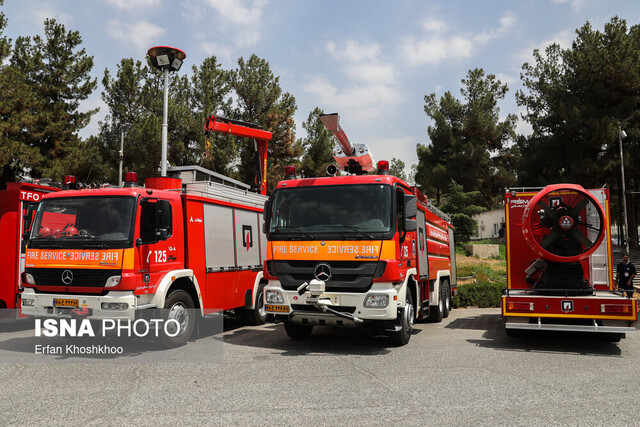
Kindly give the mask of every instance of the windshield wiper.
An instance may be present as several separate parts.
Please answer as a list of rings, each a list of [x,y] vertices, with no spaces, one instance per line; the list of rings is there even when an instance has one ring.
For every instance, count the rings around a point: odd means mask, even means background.
[[[33,240],[40,239],[47,239],[45,240],[52,243],[48,244],[43,244],[39,245],[40,248],[47,249],[61,249],[63,246],[54,239],[51,237],[40,237]]]
[[[104,243],[93,243],[89,244],[86,244],[81,247],[84,249],[108,249],[111,247],[110,246]]]
[[[359,234],[369,238],[370,239],[375,241],[376,237],[370,234],[364,232],[358,228],[357,227],[341,224],[330,224],[323,226],[326,227],[337,227],[350,229],[359,233]]]
[[[291,226],[287,226],[285,227],[275,227],[274,232],[280,232],[284,230],[291,229],[296,231],[300,233],[311,240],[315,240],[314,236],[306,232],[301,230],[299,227]]]

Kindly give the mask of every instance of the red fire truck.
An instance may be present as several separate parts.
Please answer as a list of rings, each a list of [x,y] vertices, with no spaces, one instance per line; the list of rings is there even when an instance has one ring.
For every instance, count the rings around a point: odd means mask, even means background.
[[[265,205],[265,227],[268,243],[265,277],[270,281],[265,290],[265,309],[283,323],[287,333],[292,339],[307,338],[315,325],[352,326],[368,326],[386,331],[395,343],[403,345],[409,341],[415,320],[426,318],[439,322],[450,313],[452,293],[456,290],[455,254],[452,228],[449,218],[431,205],[418,189],[389,174],[389,164],[385,161],[379,161],[376,174],[366,174],[376,170],[367,145],[350,143],[339,123],[337,113],[321,116],[322,121],[341,146],[333,152],[336,163],[328,168],[329,177],[297,179],[293,168],[288,168],[285,180],[280,183]],[[349,174],[335,177],[338,168]]]
[[[181,325],[180,333],[173,337],[163,337],[167,345],[176,346],[187,342],[193,330],[196,316],[191,309],[202,314],[236,308],[244,310],[245,317],[255,323],[263,323],[266,316],[262,304],[262,268],[267,242],[259,230],[263,219],[262,207],[266,199],[266,149],[271,133],[249,124],[213,116],[206,121],[206,130],[255,139],[258,160],[257,193],[233,180],[195,182],[182,184],[181,179],[172,177],[148,178],[144,187],[136,186],[136,173],[127,173],[124,188],[72,189],[78,185],[72,177],[65,178],[65,185],[71,189],[44,196],[37,211],[26,252],[26,267],[23,276],[22,313],[33,316],[78,316],[96,319],[134,319],[146,309],[162,308]]]
[[[11,309],[19,308],[20,293],[22,289],[20,285],[20,275],[24,269],[24,261],[26,240],[23,235],[30,227],[34,212],[41,198],[46,194],[60,190],[50,180],[45,179],[32,183],[26,182],[8,183],[6,190],[0,191],[0,245],[3,249],[3,255],[0,259],[0,308]]]
[[[506,245],[507,261],[507,285],[502,300],[502,314],[507,334],[514,335],[524,330],[540,330],[594,332],[617,342],[629,332],[635,332],[634,325],[638,318],[637,302],[615,289],[610,231],[609,191],[605,188],[587,190],[576,184],[554,184],[541,189],[515,189],[505,194]]]

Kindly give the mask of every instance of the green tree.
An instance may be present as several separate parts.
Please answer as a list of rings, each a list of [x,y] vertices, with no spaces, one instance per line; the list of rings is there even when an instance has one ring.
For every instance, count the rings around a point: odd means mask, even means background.
[[[300,170],[303,177],[321,177],[326,175],[326,167],[333,163],[333,152],[334,142],[333,137],[318,117],[325,112],[317,106],[309,115],[306,121],[301,126],[306,130],[307,134],[305,138],[298,140],[297,144],[303,153]]]
[[[405,163],[401,160],[394,158],[392,158],[390,162],[390,168],[389,170],[391,174],[405,181],[407,181],[407,179],[406,175],[404,171],[405,169]]]
[[[0,108],[3,119],[2,129],[3,141],[0,157],[3,170],[2,182],[6,182],[26,172],[33,176],[48,176],[60,180],[65,173],[72,173],[82,176],[88,172],[97,157],[97,148],[80,139],[78,132],[88,124],[91,117],[97,110],[79,112],[79,103],[90,95],[96,86],[96,81],[90,75],[94,59],[78,46],[83,42],[78,31],[66,31],[65,26],[47,18],[44,23],[44,37],[17,37],[9,63],[2,66],[1,86],[5,90]],[[5,56],[7,52],[6,38],[0,45],[0,52]]]
[[[461,244],[469,241],[470,236],[474,234],[477,228],[477,223],[473,218],[474,215],[484,212],[486,208],[472,204],[479,196],[479,191],[475,191],[465,192],[462,185],[458,184],[452,179],[448,185],[446,193],[441,208],[444,212],[450,214],[454,228],[454,237],[456,244]]]
[[[427,128],[431,144],[426,146],[419,144],[417,150],[419,161],[416,172],[416,183],[439,202],[452,179],[459,183],[467,192],[478,191],[479,202],[484,206],[489,207],[498,203],[501,198],[503,188],[515,180],[509,160],[512,156],[506,154],[509,150],[508,142],[515,138],[515,129],[516,117],[510,113],[502,122],[499,116],[498,101],[504,98],[508,90],[493,74],[486,75],[482,69],[474,69],[469,71],[461,89],[462,100],[458,100],[448,91],[438,100],[435,93],[425,96],[425,112],[435,123]]]
[[[210,140],[209,156],[202,157],[205,152],[205,137],[202,131],[206,118],[213,114],[219,114],[223,116],[232,116],[231,83],[233,73],[222,69],[215,56],[205,59],[199,67],[193,66],[191,82],[193,94],[194,129],[197,129],[195,144],[196,154],[200,156],[198,163],[205,167],[226,175],[230,174],[230,169],[237,156],[237,148],[235,139],[226,135],[217,133],[210,135]]]
[[[576,31],[576,38],[569,49],[563,49],[555,43],[543,51],[534,50],[534,64],[524,63],[522,77],[526,89],[517,93],[517,102],[526,108],[525,118],[534,129],[530,136],[519,140],[522,157],[519,168],[519,179],[522,185],[530,186],[561,182],[577,183],[589,188],[607,184],[614,188],[614,194],[620,195],[620,168],[618,148],[618,123],[628,118],[624,126],[629,137],[625,141],[628,187],[636,191],[640,184],[640,170],[631,166],[640,162],[640,117],[636,114],[640,109],[640,26],[627,27],[625,20],[614,17],[604,27],[604,31],[594,30],[588,22]],[[633,246],[637,241],[636,231],[638,200],[632,200],[629,220]],[[614,204],[614,209],[619,213],[618,204]]]
[[[107,68],[104,73],[102,98],[110,110],[101,125],[98,138],[105,166],[101,173],[109,182],[117,182],[118,153],[120,149],[121,131],[124,131],[124,148],[123,171],[132,170],[137,171],[140,180],[158,175],[157,170],[160,162],[162,111],[162,84],[150,67],[130,58],[123,58],[117,68],[116,76],[112,76]]]
[[[268,149],[268,166],[267,175],[268,191],[272,190],[280,179],[284,178],[284,169],[286,165],[297,164],[300,150],[295,144],[295,123],[292,117],[297,108],[294,97],[288,93],[282,93],[279,83],[279,77],[275,76],[271,70],[267,61],[253,55],[247,60],[241,57],[238,61],[238,67],[233,74],[233,88],[237,96],[237,106],[234,117],[246,121],[256,123],[274,134]],[[256,170],[253,145],[243,141],[238,146],[240,161],[238,172],[238,178],[244,182],[255,184]]]

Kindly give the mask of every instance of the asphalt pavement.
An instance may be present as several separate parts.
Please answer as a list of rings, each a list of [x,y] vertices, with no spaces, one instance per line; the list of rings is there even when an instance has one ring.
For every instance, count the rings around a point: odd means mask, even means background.
[[[0,425],[178,425],[382,425],[387,424],[434,425],[637,425],[639,420],[639,378],[640,334],[630,334],[619,343],[611,343],[593,336],[543,333],[510,339],[504,334],[498,309],[456,309],[440,324],[419,323],[408,345],[395,348],[384,337],[372,336],[362,330],[317,328],[308,341],[291,341],[280,324],[245,328],[231,318],[224,319],[224,331],[212,323],[201,328],[199,335],[185,346],[175,350],[142,350],[128,358],[84,357],[33,359],[33,330],[13,324],[0,330]]]

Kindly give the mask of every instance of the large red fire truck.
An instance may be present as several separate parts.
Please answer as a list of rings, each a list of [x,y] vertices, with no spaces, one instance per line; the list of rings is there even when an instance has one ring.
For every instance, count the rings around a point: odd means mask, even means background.
[[[614,341],[619,341],[626,333],[635,331],[634,325],[638,318],[637,302],[615,288],[614,280],[609,215],[609,191],[605,188],[587,190],[576,184],[554,184],[541,189],[515,189],[505,194],[506,245],[507,261],[507,285],[502,300],[502,314],[507,334],[514,335],[524,330],[539,330],[593,332]]]
[[[77,184],[71,176],[64,182],[72,190],[44,195],[37,211],[26,252],[26,267],[23,276],[22,313],[33,316],[79,316],[94,319],[133,319],[146,309],[161,308],[180,323],[180,333],[174,337],[164,336],[166,345],[175,346],[185,343],[192,333],[197,314],[205,315],[211,312],[235,308],[243,309],[247,318],[255,323],[264,323],[262,266],[266,251],[266,239],[259,229],[263,219],[262,208],[266,199],[266,173],[267,143],[273,134],[250,124],[212,116],[206,122],[206,130],[255,139],[258,162],[257,192],[249,191],[249,186],[230,180],[182,183],[181,179],[173,177],[148,178],[144,187],[136,186],[136,173],[127,173],[124,188],[73,189]]]
[[[3,255],[0,259],[0,308],[11,309],[19,308],[21,286],[20,285],[20,275],[24,270],[25,248],[26,242],[25,233],[30,227],[34,212],[41,198],[46,194],[60,190],[49,180],[43,179],[34,183],[26,182],[8,183],[6,190],[0,191],[0,245],[3,249]]]
[[[403,345],[409,341],[415,320],[425,318],[440,321],[449,314],[452,293],[456,290],[455,254],[452,228],[449,218],[431,205],[418,189],[389,174],[389,164],[385,161],[378,162],[376,174],[365,174],[376,170],[367,145],[350,143],[339,123],[337,114],[321,115],[321,120],[338,141],[340,147],[333,151],[337,166],[331,165],[327,171],[333,176],[340,167],[348,175],[297,179],[293,168],[288,168],[286,179],[279,184],[265,205],[265,227],[268,243],[265,277],[270,280],[265,290],[265,307],[267,312],[275,314],[275,321],[283,321],[286,332],[293,340],[310,336],[314,325],[352,326],[365,325],[388,332],[395,343]]]

